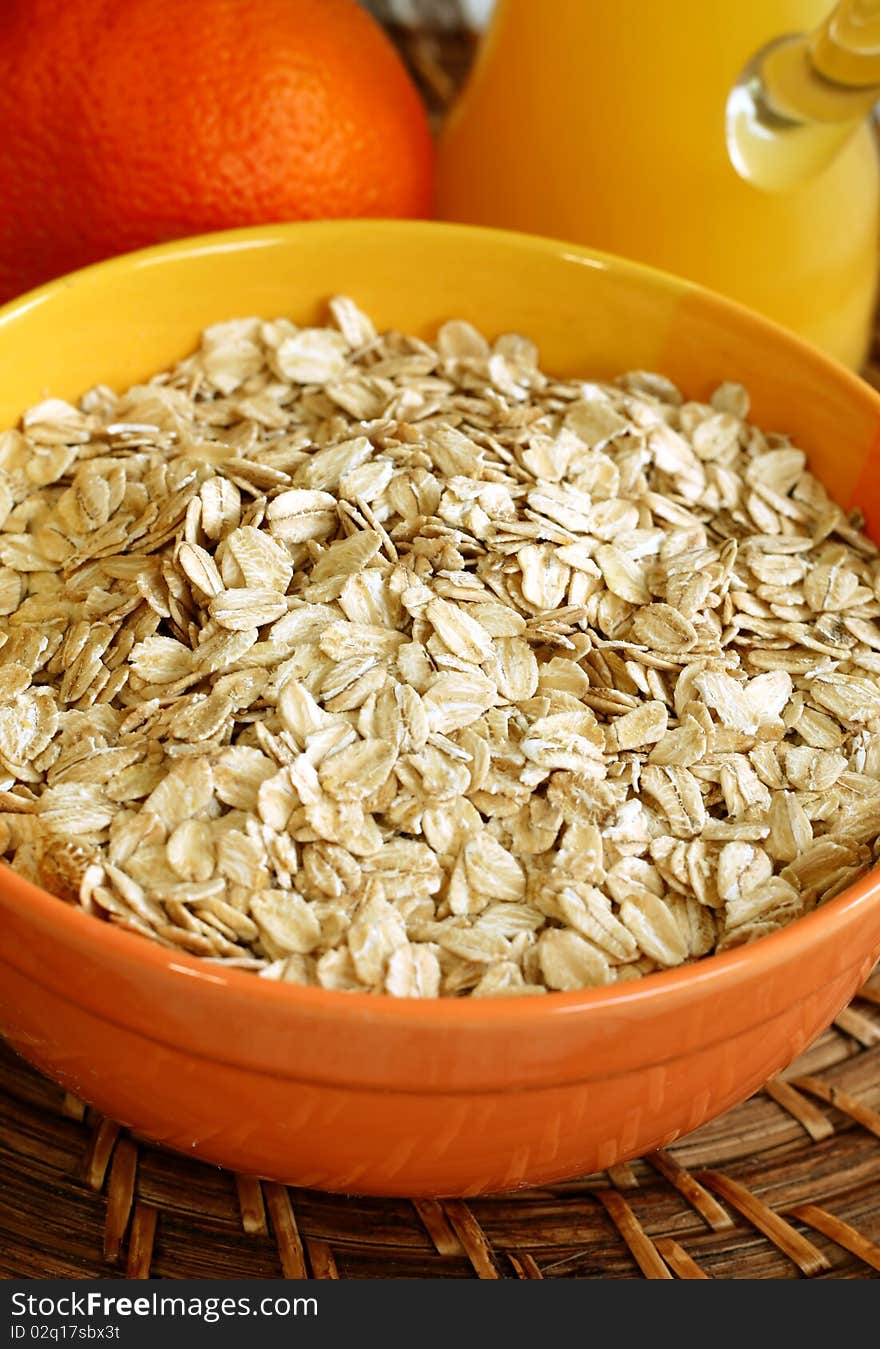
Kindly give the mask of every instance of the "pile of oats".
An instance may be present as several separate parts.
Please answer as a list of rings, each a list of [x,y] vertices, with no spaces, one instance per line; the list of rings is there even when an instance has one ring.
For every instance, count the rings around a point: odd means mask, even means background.
[[[464,321],[444,324],[434,345],[395,332],[379,335],[349,299],[335,299],[326,329],[246,318],[208,328],[195,355],[121,397],[99,386],[76,407],[51,398],[0,437],[0,849],[14,869],[107,921],[184,951],[295,983],[423,997],[560,991],[630,979],[769,934],[840,891],[873,864],[880,827],[880,565],[877,550],[807,471],[800,449],[749,424],[746,391],[729,383],[698,404],[658,376],[634,372],[609,385],[546,376],[529,339],[506,334],[491,344]]]

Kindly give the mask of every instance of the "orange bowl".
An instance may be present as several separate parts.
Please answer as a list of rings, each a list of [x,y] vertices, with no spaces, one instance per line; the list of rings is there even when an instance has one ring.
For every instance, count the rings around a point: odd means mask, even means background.
[[[0,1029],[17,1050],[64,1086],[144,1137],[225,1166],[302,1186],[385,1195],[469,1195],[547,1182],[605,1167],[668,1143],[748,1096],[801,1051],[847,1002],[880,955],[880,876],[874,871],[821,909],[755,944],[633,983],[534,999],[402,1001],[278,984],[175,953],[99,922],[0,867]],[[660,369],[698,399],[724,378],[748,384],[758,424],[792,433],[833,495],[880,525],[880,398],[857,378],[767,321],[682,281],[609,257],[547,240],[473,228],[401,221],[271,226],[175,243],[99,265],[45,287],[0,311],[0,427],[46,393],[74,398],[94,382],[126,386],[186,353],[205,324],[250,312],[313,321],[331,293],[349,292],[380,322],[427,334],[450,315],[469,318],[491,334],[513,328],[538,340],[546,368],[560,375],[608,376],[628,368]]]

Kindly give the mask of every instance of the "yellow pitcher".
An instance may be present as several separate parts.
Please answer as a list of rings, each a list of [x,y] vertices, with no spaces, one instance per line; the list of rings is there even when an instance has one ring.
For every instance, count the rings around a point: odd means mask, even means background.
[[[866,355],[877,278],[880,177],[870,109],[880,90],[880,0],[842,0],[833,10],[828,0],[501,0],[463,96],[443,132],[440,155],[438,210],[446,218],[513,227],[577,241],[639,259],[698,280],[770,315],[853,367]]]

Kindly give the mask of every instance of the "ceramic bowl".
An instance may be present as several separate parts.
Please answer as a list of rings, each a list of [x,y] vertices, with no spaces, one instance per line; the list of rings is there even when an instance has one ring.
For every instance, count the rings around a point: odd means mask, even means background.
[[[142,1136],[227,1167],[303,1186],[386,1195],[468,1195],[548,1182],[605,1167],[668,1143],[748,1096],[797,1055],[845,1005],[880,955],[880,874],[871,873],[823,908],[753,945],[616,987],[537,998],[417,1002],[281,985],[175,953],[102,923],[0,868],[0,1027],[14,1048],[71,1091]],[[698,399],[724,378],[747,383],[759,425],[791,431],[834,496],[845,505],[858,501],[876,528],[880,523],[880,399],[867,385],[773,325],[684,281],[561,243],[475,228],[415,223],[364,222],[274,226],[177,242],[96,266],[47,286],[0,311],[0,427],[47,393],[74,398],[96,381],[123,388],[188,352],[205,324],[248,313],[315,321],[331,293],[350,293],[379,323],[429,335],[447,316],[465,316],[490,334],[516,329],[538,340],[545,367],[560,375],[608,376],[632,367],[662,370]]]

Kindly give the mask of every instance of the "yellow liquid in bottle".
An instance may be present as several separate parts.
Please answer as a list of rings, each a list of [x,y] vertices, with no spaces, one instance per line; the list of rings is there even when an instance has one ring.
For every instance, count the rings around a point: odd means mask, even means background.
[[[501,0],[470,82],[442,135],[439,172],[439,211],[444,218],[507,226],[576,241],[638,259],[694,279],[769,315],[853,367],[865,356],[878,274],[878,163],[873,131],[861,125],[827,167],[788,191],[765,192],[740,178],[728,156],[725,118],[728,95],[749,59],[776,36],[815,30],[830,12],[828,0],[532,0]]]

